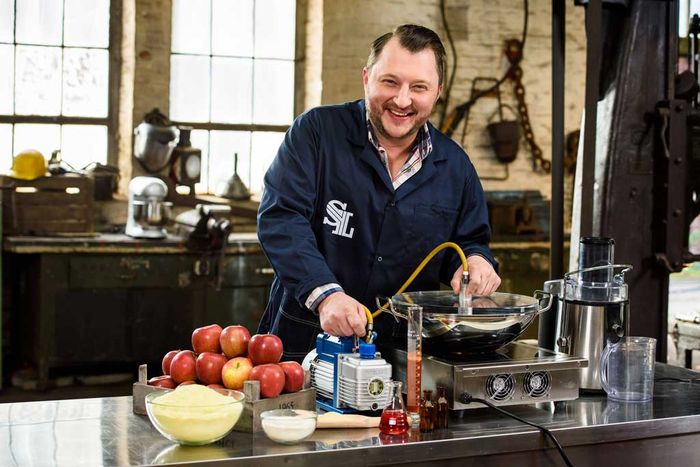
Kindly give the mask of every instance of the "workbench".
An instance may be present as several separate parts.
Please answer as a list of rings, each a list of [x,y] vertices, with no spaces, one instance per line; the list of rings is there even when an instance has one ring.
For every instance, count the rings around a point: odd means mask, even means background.
[[[138,465],[200,462],[198,466],[321,466],[416,465],[562,466],[563,462],[551,443],[538,430],[485,409],[468,410],[451,414],[448,429],[422,434],[413,429],[405,438],[384,437],[375,429],[317,430],[310,439],[291,446],[275,444],[262,433],[254,435],[234,432],[218,442],[202,447],[180,447],[161,436],[146,417],[133,414],[131,397],[88,399],[0,404],[0,465],[15,466],[31,465],[54,466]],[[700,452],[700,383],[669,379],[656,382],[653,402],[617,404],[600,395],[582,397],[573,401],[507,408],[518,415],[550,429],[562,445],[573,464],[579,466],[632,465],[636,467],[665,465],[678,466],[697,465]],[[699,374],[685,369],[657,363],[656,378],[697,379]]]
[[[223,325],[243,324],[254,334],[267,302],[273,272],[254,233],[231,234],[221,265],[222,271],[220,285],[217,270],[220,257],[219,252],[195,252],[187,250],[183,238],[171,236],[162,240],[137,240],[122,234],[100,234],[88,237],[49,237],[9,236],[4,238],[3,268],[10,299],[4,304],[11,328],[9,333],[11,361],[34,366],[37,371],[38,389],[49,386],[49,370],[75,367],[98,369],[137,368],[138,363],[152,363],[153,372],[159,369],[159,361],[168,350],[189,348],[192,330],[196,327],[216,323]]]

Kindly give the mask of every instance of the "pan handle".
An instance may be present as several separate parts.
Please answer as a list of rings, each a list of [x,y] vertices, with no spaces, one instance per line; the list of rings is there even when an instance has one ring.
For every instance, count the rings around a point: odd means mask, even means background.
[[[538,310],[536,314],[537,315],[549,310],[551,307],[553,302],[554,294],[541,290],[536,290],[532,296],[538,301]],[[539,305],[540,301],[545,298],[545,295],[549,297],[547,304],[544,308],[540,308]]]
[[[390,313],[398,323],[400,317],[406,319],[406,317],[401,315],[395,311],[392,301],[390,297],[380,295],[375,297],[375,301],[379,310],[385,311]]]

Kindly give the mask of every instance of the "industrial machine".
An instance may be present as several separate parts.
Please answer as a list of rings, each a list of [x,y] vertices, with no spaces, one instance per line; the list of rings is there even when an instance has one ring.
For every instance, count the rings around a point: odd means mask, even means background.
[[[570,264],[576,264],[578,238],[595,236],[616,238],[616,257],[635,266],[627,275],[631,335],[656,337],[657,341],[657,361],[666,361],[667,352],[669,273],[681,271],[689,262],[700,261],[700,252],[689,246],[689,226],[700,213],[700,119],[698,34],[700,30],[700,20],[691,20],[689,39],[679,39],[679,9],[683,2],[645,0],[592,2],[577,0],[578,4],[586,4],[587,68],[585,121],[577,164],[577,184],[582,188],[575,194]],[[563,82],[563,34],[553,44],[553,158],[555,168],[563,164],[564,107]],[[562,225],[563,171],[552,170],[552,279],[560,279],[566,270],[563,265],[563,232],[553,226]],[[557,314],[553,311],[540,317],[539,346],[555,350]],[[565,16],[562,9],[553,11],[562,33]],[[687,44],[687,56],[681,51],[683,42]]]
[[[377,353],[374,344],[361,342],[349,337],[335,337],[322,333],[317,336],[316,348],[307,355],[302,365],[310,374],[311,384],[317,390],[317,405],[324,410],[345,413],[360,411],[374,411],[383,409],[386,403],[388,383],[392,376],[392,366]]]
[[[167,236],[164,226],[169,222],[172,203],[164,201],[168,191],[166,184],[158,178],[152,177],[135,177],[129,182],[128,193],[128,201],[127,222],[125,231],[126,235],[136,238],[161,239]]]

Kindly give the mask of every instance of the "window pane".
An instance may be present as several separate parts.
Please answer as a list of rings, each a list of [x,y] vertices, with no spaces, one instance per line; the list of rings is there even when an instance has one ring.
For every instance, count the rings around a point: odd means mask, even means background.
[[[212,54],[246,57],[252,57],[253,51],[253,0],[239,0],[232,2],[228,0],[213,0],[212,31]]]
[[[173,0],[172,13],[172,38],[171,51],[177,53],[210,54],[210,4],[209,0]]]
[[[200,182],[195,184],[195,193],[204,193],[208,192],[206,183],[207,179],[208,156],[209,150],[209,132],[206,130],[192,130],[190,139],[193,147],[200,149],[202,156],[202,161]]]
[[[14,47],[9,45],[0,45],[0,70],[6,70],[0,73],[0,114],[13,114],[13,88],[14,66]]]
[[[13,42],[14,20],[14,4],[13,0],[0,0],[0,42],[6,42],[11,43]]]
[[[290,59],[294,59],[295,43],[295,0],[256,0],[255,9],[255,57]]]
[[[211,118],[212,122],[233,123],[250,123],[252,116],[252,90],[253,86],[252,75],[252,59],[246,59],[216,57],[212,59],[212,110]]]
[[[59,125],[49,124],[16,124],[15,126],[13,155],[28,149],[34,149],[40,151],[48,163],[52,152],[60,147],[60,129]]]
[[[254,111],[253,118],[254,123],[267,124],[291,124],[293,113],[294,69],[294,63],[290,61],[268,60],[255,60],[254,79],[254,98],[253,107]]]
[[[209,155],[208,168],[209,181],[208,186],[209,192],[214,192],[219,185],[230,179],[234,172],[234,154],[238,152],[238,171],[239,175],[245,184],[249,184],[248,180],[249,166],[248,162],[250,151],[250,133],[237,131],[212,131],[210,135],[211,147]]]
[[[81,169],[93,161],[105,164],[107,163],[107,127],[98,125],[64,125],[62,128],[62,159],[76,169]]]
[[[108,113],[108,51],[91,49],[64,49],[63,92],[63,114],[70,116],[106,117]]]
[[[258,193],[262,191],[263,187],[263,179],[265,174],[276,154],[284,138],[285,133],[279,132],[254,132],[252,136],[251,173],[251,178],[252,182],[250,188],[251,192]]]
[[[16,83],[15,110],[16,114],[33,115],[59,115],[61,105],[61,76],[60,72],[61,52],[60,48],[26,46],[17,46],[16,57],[17,55],[15,83]]]
[[[183,56],[173,55],[171,59],[170,108],[170,118],[174,120],[196,122],[209,122],[209,57]]]
[[[63,1],[49,0],[18,0],[16,6],[17,15],[16,28],[16,39],[18,43],[52,45],[61,45],[63,5]]]
[[[64,44],[67,46],[100,47],[107,48],[109,44],[109,0],[65,0]]]
[[[12,125],[8,124],[0,124],[0,173],[6,174],[10,172],[12,164],[13,153],[12,148]]]

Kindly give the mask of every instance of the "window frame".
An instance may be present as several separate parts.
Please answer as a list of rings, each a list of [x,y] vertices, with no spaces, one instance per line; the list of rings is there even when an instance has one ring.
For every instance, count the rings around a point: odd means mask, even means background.
[[[191,127],[193,131],[198,130],[207,131],[209,140],[207,157],[211,157],[210,148],[211,144],[211,131],[250,132],[252,145],[252,134],[256,132],[265,132],[286,133],[292,124],[225,123],[219,122],[196,122],[170,119],[174,125]],[[272,59],[293,63],[293,80],[292,121],[299,113],[299,102],[304,90],[299,90],[297,84],[303,81],[303,68],[300,69],[300,59],[299,48],[304,46],[300,41],[300,20],[302,25],[305,17],[304,9],[298,0],[293,0],[295,4],[295,23],[294,38],[295,44],[294,55],[293,59]],[[206,54],[172,52],[172,44],[168,55],[172,64],[172,56],[185,56],[208,57],[210,61],[209,72],[210,81],[209,94],[211,99],[211,81],[212,71],[211,60],[221,55],[214,55],[211,50]],[[254,61],[258,58],[254,54],[250,57],[240,57],[249,58]],[[213,194],[211,187],[207,192],[202,194]],[[254,0],[254,8],[257,8],[257,0]],[[170,104],[170,91],[168,97],[168,108]],[[212,23],[212,15],[210,11],[210,26]],[[172,24],[172,2],[170,16]],[[210,27],[210,41],[213,33]],[[202,174],[200,183],[204,181]],[[262,56],[258,59],[267,59]]]
[[[109,0],[109,40],[107,49],[108,55],[108,88],[107,117],[81,117],[57,115],[51,116],[36,114],[28,115],[8,114],[0,114],[0,124],[43,124],[70,125],[74,124],[83,125],[96,125],[107,126],[107,164],[118,166],[118,151],[117,136],[119,109],[119,90],[121,82],[120,68],[121,58],[122,11],[121,0]],[[19,0],[15,0],[13,4],[14,8],[14,23],[13,46],[24,45],[16,43],[17,9]],[[58,46],[45,46],[51,48],[58,48],[62,50],[75,48],[62,45]],[[90,49],[105,50],[97,47],[79,47]],[[13,129],[11,146],[14,147],[14,131]],[[61,0],[63,4],[63,11],[65,16],[65,0]],[[13,89],[16,84],[13,79]]]

